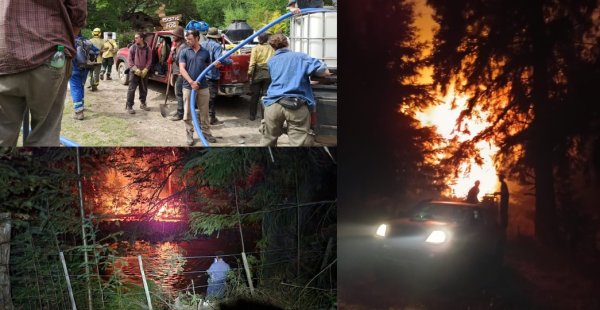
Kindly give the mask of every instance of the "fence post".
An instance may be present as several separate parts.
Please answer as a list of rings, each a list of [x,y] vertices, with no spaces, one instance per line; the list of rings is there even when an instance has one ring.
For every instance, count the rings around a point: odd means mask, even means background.
[[[9,273],[10,251],[11,227],[11,213],[0,213],[0,306],[4,305],[4,309],[9,310],[14,309],[12,303],[10,290],[11,290]]]
[[[254,295],[254,289],[251,274],[247,260],[245,252],[240,253],[242,254],[243,263],[247,278],[250,289],[252,295]]]
[[[300,243],[301,236],[300,229],[300,219],[299,198],[298,181],[297,168],[297,164],[295,164],[295,178],[296,200],[296,205],[297,233],[297,256],[296,267],[297,271],[296,276],[300,276],[300,260],[301,256]]]
[[[333,243],[333,239],[334,238],[330,237],[327,244],[326,249],[320,269],[322,270],[326,267],[327,263],[327,262],[332,251]],[[322,284],[322,279],[321,277],[318,281],[319,284]]]
[[[250,271],[249,267],[245,253],[245,248],[243,234],[241,224],[241,218],[239,210],[239,208],[237,200],[237,188],[234,186],[235,201],[238,219],[239,230],[242,244],[242,257],[244,266],[246,273],[247,278],[249,287],[250,287],[251,295],[254,295],[254,289],[253,285]]]
[[[142,255],[138,255],[138,258],[139,266],[142,278],[145,291],[147,299],[148,305],[148,309],[151,310],[153,309],[152,306],[149,290],[143,267],[141,256]]]
[[[69,276],[64,256],[63,252],[59,252],[59,254],[61,262],[64,272],[70,299],[71,300],[72,308],[73,310],[77,310],[76,304],[75,302],[73,293]]]
[[[82,179],[80,159],[80,151],[78,146],[76,150],[77,180],[79,197],[80,211],[82,230],[82,238],[84,250],[84,254],[85,272],[87,287],[88,303],[88,309],[93,310],[91,286],[90,271],[88,257],[88,249],[86,232],[85,217],[83,196],[82,183]]]

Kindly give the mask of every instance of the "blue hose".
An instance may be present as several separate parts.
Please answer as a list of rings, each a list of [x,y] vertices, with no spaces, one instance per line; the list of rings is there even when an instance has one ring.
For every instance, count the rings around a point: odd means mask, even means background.
[[[236,51],[250,42],[256,37],[272,27],[277,24],[293,15],[293,12],[288,12],[265,26],[243,41],[235,47],[217,59],[217,61],[221,61],[231,55]],[[198,134],[199,137],[204,146],[209,146],[208,142],[203,135],[199,125],[197,116],[195,112],[196,94],[196,90],[192,89],[191,95],[190,108],[194,128]],[[301,14],[308,14],[322,12],[337,12],[334,10],[318,8],[307,8],[305,9],[301,9]],[[208,67],[204,69],[195,81],[198,82],[214,67],[214,63],[211,63]]]
[[[68,147],[79,147],[80,145],[68,139],[61,136],[59,138],[60,143],[65,146]],[[24,135],[23,139],[23,143],[25,143],[25,138],[26,140],[27,133],[31,131],[31,129],[27,130],[29,131],[25,131],[24,132],[23,127],[21,127],[21,132],[22,130]]]
[[[68,139],[61,136],[60,139],[60,143],[67,147],[79,147],[80,145]]]

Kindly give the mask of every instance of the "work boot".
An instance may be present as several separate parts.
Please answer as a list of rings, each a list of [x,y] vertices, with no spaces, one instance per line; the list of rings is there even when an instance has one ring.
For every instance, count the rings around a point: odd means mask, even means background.
[[[74,112],[73,118],[77,120],[83,120],[84,118],[84,116],[83,111],[78,111],[80,112]]]
[[[212,143],[216,143],[217,141],[215,137],[211,135],[206,135],[205,137],[208,142]]]
[[[219,120],[215,117],[217,116],[212,115],[211,117],[210,115],[210,125],[214,125],[218,123]]]
[[[178,115],[176,112],[175,115],[173,115],[169,116],[169,120],[173,121],[177,121],[182,120],[183,116],[182,118],[182,115]]]
[[[100,80],[104,80],[104,75],[102,74],[99,75]]]
[[[144,110],[145,111],[150,111],[150,108],[148,107],[147,106],[145,103],[141,103],[140,105],[140,109]]]
[[[97,91],[98,90],[97,86],[92,86],[91,89],[91,91]]]
[[[135,114],[135,112],[131,106],[126,106],[126,109],[127,113],[131,114]]]
[[[109,75],[108,74],[106,80],[112,80],[111,76]]]
[[[194,144],[193,135],[193,131],[191,130],[186,130],[186,143],[188,146],[192,146]]]

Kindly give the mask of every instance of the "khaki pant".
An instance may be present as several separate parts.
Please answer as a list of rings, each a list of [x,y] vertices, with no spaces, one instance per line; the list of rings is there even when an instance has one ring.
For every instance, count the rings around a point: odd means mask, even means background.
[[[195,104],[198,108],[200,112],[200,127],[204,136],[207,137],[212,136],[210,129],[209,120],[209,97],[210,95],[208,87],[197,91],[196,92],[196,99]],[[195,113],[195,111],[191,111],[191,97],[192,91],[191,89],[183,88],[184,112],[183,118],[187,131],[193,131],[193,125],[191,113]]]
[[[89,70],[90,84],[92,87],[96,87],[98,86],[100,81],[99,77],[101,69],[102,63],[97,63]]]
[[[29,108],[31,115],[31,130],[23,146],[60,146],[59,139],[67,85],[72,70],[71,60],[67,58],[63,68],[58,69],[45,64],[31,70],[14,74],[0,76],[0,146],[16,146],[18,137],[26,108]]]
[[[264,113],[264,120],[261,131],[263,135],[260,142],[261,146],[276,146],[278,137],[283,134],[283,129],[284,121],[287,122],[288,127],[287,132],[291,146],[312,146],[313,142],[313,138],[311,134],[309,134],[310,126],[310,113],[306,105],[296,110],[285,109],[279,104],[275,103],[265,108]]]

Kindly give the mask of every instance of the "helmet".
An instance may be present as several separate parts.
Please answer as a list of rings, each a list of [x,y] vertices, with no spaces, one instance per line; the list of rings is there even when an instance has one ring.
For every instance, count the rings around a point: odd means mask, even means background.
[[[189,31],[190,30],[197,30],[201,33],[205,33],[207,32],[209,28],[209,24],[203,21],[201,21],[191,20],[186,26],[185,30]]]
[[[95,36],[100,36],[101,32],[101,29],[99,28],[95,28],[94,30],[93,28],[92,34]]]

